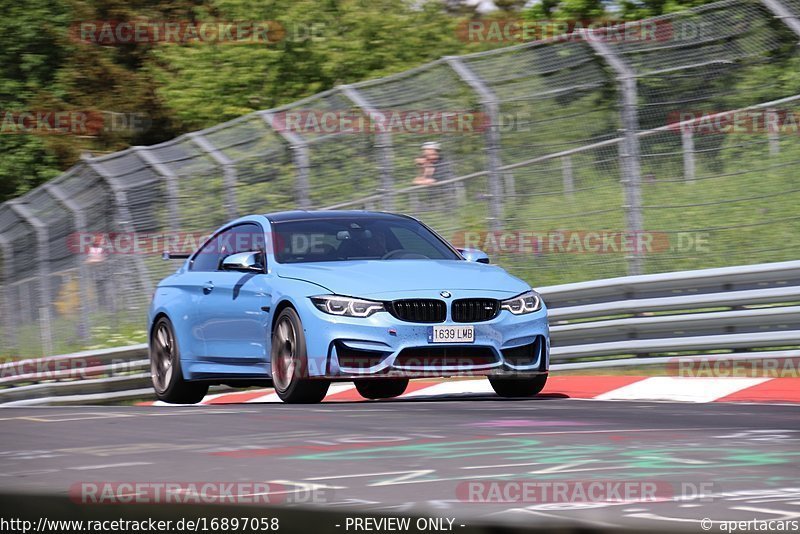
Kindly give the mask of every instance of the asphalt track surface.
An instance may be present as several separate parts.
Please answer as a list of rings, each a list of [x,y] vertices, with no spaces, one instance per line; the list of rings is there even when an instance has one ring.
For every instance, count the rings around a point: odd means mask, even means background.
[[[355,508],[380,514],[415,513],[454,517],[457,523],[482,520],[538,522],[560,518],[608,526],[652,524],[655,528],[688,527],[701,533],[699,520],[800,519],[800,407],[787,405],[701,404],[578,400],[548,396],[525,400],[501,400],[491,395],[464,395],[445,400],[420,398],[378,402],[338,402],[310,406],[271,404],[201,406],[4,408],[0,412],[0,485],[6,491],[67,494],[77,482],[271,482],[288,492],[281,497],[301,504],[311,497],[314,506]],[[568,482],[572,488],[595,480],[658,484],[658,501],[576,502],[573,494],[564,502],[466,502],[465,484],[480,482],[484,498],[498,499],[491,484],[522,480],[540,482]]]

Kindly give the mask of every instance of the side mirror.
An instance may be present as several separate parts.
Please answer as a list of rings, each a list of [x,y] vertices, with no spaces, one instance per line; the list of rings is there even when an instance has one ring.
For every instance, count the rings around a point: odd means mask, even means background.
[[[464,258],[468,261],[480,263],[489,264],[490,262],[488,255],[484,252],[478,249],[467,248],[465,249],[458,249]]]
[[[264,267],[262,259],[263,255],[261,251],[251,251],[249,252],[243,252],[230,255],[224,258],[222,262],[222,270],[243,272],[264,273]]]

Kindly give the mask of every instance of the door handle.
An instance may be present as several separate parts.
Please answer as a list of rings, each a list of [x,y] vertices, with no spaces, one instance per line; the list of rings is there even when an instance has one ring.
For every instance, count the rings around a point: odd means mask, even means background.
[[[214,289],[214,285],[213,282],[209,281],[208,282],[204,284],[202,288],[204,293],[205,294],[209,294]]]

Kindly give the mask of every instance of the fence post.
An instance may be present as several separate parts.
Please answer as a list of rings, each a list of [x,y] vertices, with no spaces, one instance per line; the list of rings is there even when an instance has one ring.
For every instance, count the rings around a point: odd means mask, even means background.
[[[180,223],[179,200],[179,187],[176,174],[159,160],[144,147],[137,146],[132,148],[136,155],[149,167],[156,173],[165,179],[167,195],[167,210],[169,214],[169,221],[170,229],[175,232],[179,231],[181,227]]]
[[[695,183],[695,152],[694,139],[692,129],[690,126],[684,126],[681,130],[682,147],[684,171],[684,180],[689,183]]]
[[[3,320],[6,333],[6,347],[11,348],[17,348],[15,313],[12,312],[11,300],[9,294],[10,290],[9,285],[14,276],[13,267],[13,248],[9,240],[2,234],[0,234],[0,250],[3,256],[3,272],[0,276],[2,283],[1,287],[2,291]]]
[[[800,36],[800,19],[779,0],[761,0],[764,6],[777,18],[784,24],[790,28],[796,35]],[[775,129],[769,127],[770,124],[777,124],[777,122],[767,121],[768,127],[768,132],[769,152],[772,157],[780,153],[780,133]],[[775,113],[775,109],[768,109],[767,112],[769,117]]]
[[[216,147],[205,137],[199,132],[193,132],[186,135],[188,138],[200,148],[203,152],[207,154],[222,168],[223,174],[223,180],[225,191],[225,204],[224,208],[229,219],[234,219],[238,217],[238,209],[235,189],[237,184],[237,171],[234,163],[229,157]]]
[[[52,329],[50,308],[52,301],[51,294],[49,236],[46,224],[35,216],[24,204],[17,200],[10,200],[8,205],[17,215],[33,228],[37,236],[39,288],[40,292],[39,313],[40,331],[42,342],[43,355],[53,355],[53,348]]]
[[[780,152],[780,128],[778,125],[779,119],[780,121],[779,113],[776,109],[770,108],[766,110],[767,118],[765,122],[767,126],[769,153],[772,156],[777,156]]]
[[[568,196],[572,196],[574,192],[574,178],[572,160],[570,156],[561,156],[563,189],[565,194]]]
[[[268,111],[262,111],[258,113],[271,129],[283,137],[289,143],[297,173],[295,184],[295,199],[300,209],[307,209],[311,207],[309,192],[310,157],[308,143],[304,138],[295,132],[291,132],[283,128],[275,128],[274,115]]]
[[[78,334],[81,340],[85,340],[89,339],[90,327],[88,289],[88,283],[89,275],[87,271],[85,259],[78,254],[79,270],[79,281],[80,294],[84,297],[80,301],[79,305],[80,309],[78,328]],[[85,215],[77,204],[54,182],[52,183],[47,183],[42,186],[45,191],[58,202],[60,203],[72,214],[76,230],[80,233],[84,233],[88,232]]]
[[[394,188],[393,163],[394,158],[392,137],[390,133],[385,131],[376,132],[376,143],[375,147],[378,151],[381,188],[378,192],[383,193],[381,199],[381,205],[384,210],[389,211],[394,211],[394,196],[392,193]],[[338,87],[346,97],[350,100],[371,118],[380,114],[355,88],[349,85],[342,85]]]
[[[490,122],[485,138],[487,147],[487,169],[488,173],[490,202],[489,211],[490,215],[489,226],[492,231],[502,231],[503,204],[502,206],[503,186],[501,182],[502,166],[500,155],[499,109],[498,100],[493,91],[457,56],[448,56],[444,58],[447,63],[466,84],[480,96],[483,110]],[[505,195],[513,197],[515,194],[515,187],[513,175],[506,172]]]
[[[594,30],[582,30],[581,33],[585,41],[615,72],[620,96],[620,115],[623,138],[620,156],[623,176],[622,181],[625,193],[626,224],[628,234],[637,239],[643,230],[643,221],[641,191],[640,148],[638,136],[637,93],[637,85],[635,73],[603,40],[601,35],[596,34]],[[629,275],[638,275],[643,273],[641,253],[637,250],[627,257]]]
[[[111,173],[98,161],[87,155],[83,155],[81,158],[89,168],[99,175],[112,191],[115,200],[116,214],[118,218],[118,223],[121,229],[133,236],[134,232],[133,219],[128,206],[127,195],[125,189],[118,184]],[[136,254],[132,254],[132,260],[138,275],[142,289],[146,295],[151,295],[153,288],[149,275],[149,273],[140,255]]]
[[[796,34],[800,37],[800,19],[796,16],[778,0],[761,0],[765,7],[772,12],[775,17],[779,19]]]

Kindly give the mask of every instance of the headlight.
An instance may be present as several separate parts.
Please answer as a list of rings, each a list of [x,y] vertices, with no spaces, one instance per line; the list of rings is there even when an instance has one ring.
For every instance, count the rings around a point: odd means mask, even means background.
[[[332,315],[355,317],[367,317],[377,312],[385,310],[383,303],[375,301],[332,295],[323,295],[319,296],[311,297],[312,302],[319,310]]]
[[[532,290],[515,297],[501,302],[501,309],[510,311],[513,315],[520,315],[534,312],[542,308],[542,303],[540,295],[536,292]]]

